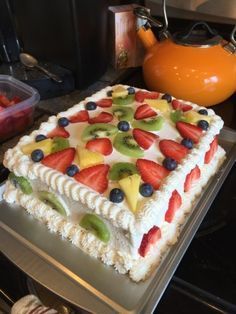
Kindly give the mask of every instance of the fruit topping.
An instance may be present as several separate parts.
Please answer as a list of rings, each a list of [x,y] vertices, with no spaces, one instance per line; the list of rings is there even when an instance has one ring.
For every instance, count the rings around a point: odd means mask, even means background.
[[[184,112],[188,111],[193,109],[194,108],[190,105],[185,104],[179,101],[180,100],[173,99],[171,104],[172,104],[173,109],[178,110],[180,110]]]
[[[81,137],[83,141],[87,141],[91,139],[109,137],[117,133],[118,131],[117,127],[111,124],[101,123],[95,123],[97,124],[90,125],[88,126],[84,129]]]
[[[148,232],[149,233],[144,234],[142,239],[141,244],[138,251],[141,256],[144,257],[145,257],[150,250],[151,249],[151,245],[154,245],[161,237],[161,231],[157,226],[153,226]]]
[[[127,96],[123,97],[114,97],[114,95],[112,99],[113,103],[113,104],[123,106],[128,105],[134,102],[134,100],[135,96],[132,94],[128,94]]]
[[[115,138],[113,144],[113,145],[117,151],[126,156],[138,158],[143,156],[144,154],[143,150],[140,148],[138,144],[130,133],[118,133]]]
[[[71,177],[72,177],[77,173],[79,172],[79,169],[77,165],[73,164],[71,165],[68,167],[67,166],[66,173],[67,175]]]
[[[72,123],[85,122],[89,120],[89,115],[87,110],[82,110],[80,111],[69,118],[69,121]]]
[[[163,161],[163,163],[162,163],[165,168],[170,171],[175,170],[177,166],[177,164],[176,160],[173,159],[169,157],[166,157]]]
[[[145,159],[138,159],[136,163],[136,165],[143,181],[152,185],[155,190],[159,189],[163,179],[169,174],[169,171],[162,166],[153,161]]]
[[[212,159],[218,148],[218,140],[217,136],[216,136],[210,145],[210,149],[206,152],[204,161],[206,165],[207,164],[210,163],[210,162]]]
[[[137,174],[138,172],[136,167],[134,164],[126,162],[118,162],[120,163],[115,163],[111,168],[109,172],[109,179],[113,181],[118,181],[123,178],[125,178],[134,174]]]
[[[192,149],[194,144],[192,140],[188,138],[184,138],[181,142],[182,145],[189,149]]]
[[[209,123],[205,120],[202,120],[198,121],[198,125],[197,123],[198,127],[200,127],[202,130],[207,131],[209,127]]]
[[[112,92],[112,90],[108,90],[110,91],[107,91],[106,95],[107,93],[107,97],[112,97],[113,90]]]
[[[96,102],[97,106],[100,107],[104,108],[111,107],[112,105],[112,99],[108,98],[103,98]]]
[[[106,156],[111,154],[113,150],[112,144],[110,140],[111,139],[105,138],[96,138],[98,139],[93,139],[89,140],[86,144],[86,148],[91,151],[100,153],[101,154]]]
[[[143,102],[145,98],[146,99],[157,99],[159,97],[159,93],[157,92],[151,92],[139,90],[135,94],[135,100],[138,102]]]
[[[127,88],[128,94],[135,94],[135,88],[133,87],[129,87]]]
[[[109,196],[109,200],[114,203],[119,203],[123,201],[125,196],[123,191],[122,190],[118,188],[115,188],[111,190]]]
[[[179,121],[179,122],[176,123],[176,126],[179,132],[183,138],[191,138],[194,143],[198,143],[202,134],[202,129],[194,125],[184,122]]]
[[[112,95],[113,98],[122,97],[126,97],[128,95],[128,91],[124,86],[118,85],[120,86],[116,86],[113,90]]]
[[[139,121],[134,120],[132,123],[132,126],[135,128],[144,129],[142,130],[151,131],[157,131],[161,129],[163,125],[164,121],[163,117],[160,116],[156,118],[152,118],[147,120],[137,120]]]
[[[140,175],[136,174],[134,174],[132,175],[127,177],[120,180],[119,179],[119,184],[125,194],[127,202],[133,212],[135,212],[137,208],[137,204],[139,193],[139,188],[141,179]]]
[[[101,165],[96,165],[82,170],[74,176],[74,179],[83,184],[100,193],[104,193],[108,186],[108,181],[107,176],[109,169],[109,165],[99,164]]]
[[[205,109],[200,109],[198,112],[199,114],[204,115],[208,115],[208,111]]]
[[[180,195],[177,191],[178,190],[174,190],[169,200],[168,209],[165,214],[165,221],[169,222],[170,224],[173,219],[176,212],[180,207],[182,204],[182,199]]]
[[[62,117],[58,119],[58,126],[61,127],[65,127],[69,125],[69,121],[68,118],[64,117]]]
[[[75,153],[75,149],[73,148],[67,148],[58,152],[53,153],[47,156],[42,160],[42,164],[50,168],[54,169],[63,173],[65,173],[67,168],[71,164],[74,159]]]
[[[135,140],[139,145],[141,147],[146,150],[147,149],[149,149],[159,136],[153,133],[146,131],[143,130],[138,128],[134,128],[133,131],[133,136]]]
[[[174,110],[176,111],[172,111],[170,114],[170,119],[175,123],[179,121],[186,121],[186,119],[181,110]]]
[[[156,116],[157,114],[148,104],[144,104],[140,106],[139,106],[136,111],[134,117],[137,120],[139,120],[152,117]]]
[[[129,131],[130,127],[129,123],[126,121],[120,121],[117,126],[118,130],[125,132]]]
[[[36,143],[37,142],[47,139],[47,137],[46,136],[42,134],[38,134],[35,138]]]
[[[134,117],[134,110],[130,107],[114,106],[113,109],[113,113],[116,118],[120,121],[132,121]]]
[[[173,159],[179,163],[180,163],[183,158],[185,157],[188,152],[188,149],[179,143],[172,140],[161,140],[159,143],[159,147],[164,156],[168,157],[172,159]]]
[[[77,147],[77,152],[79,160],[79,165],[81,169],[104,163],[104,159],[103,155],[97,152],[91,151],[87,149],[83,148]]]
[[[85,108],[88,110],[95,110],[97,108],[97,104],[95,102],[91,101],[90,101],[86,103]]]
[[[164,94],[161,98],[165,100],[169,103],[173,102],[172,101],[172,96],[171,95],[166,93],[167,94]]]
[[[111,114],[107,112],[102,112],[100,113],[96,116],[94,117],[89,119],[88,121],[90,124],[103,123],[107,123],[112,121],[113,119],[113,118],[112,114]]]
[[[152,107],[162,112],[163,113],[169,112],[170,110],[170,106],[167,101],[168,100],[160,99],[146,99],[143,101]]]
[[[54,129],[47,134],[47,137],[52,138],[57,137],[61,137],[68,138],[70,135],[68,131],[64,129],[66,128],[63,127],[58,127]]]
[[[151,185],[147,183],[144,183],[140,186],[139,190],[140,194],[144,197],[149,197],[153,194],[154,190],[152,186],[153,185]]]
[[[97,215],[91,214],[85,214],[82,218],[79,224],[81,227],[87,230],[92,232],[97,238],[106,243],[108,243],[110,238],[110,234],[109,230],[106,225]]]
[[[202,120],[203,118],[203,116],[197,112],[192,110],[193,111],[191,111],[184,113],[185,121],[186,122],[194,124],[197,124],[199,120]],[[211,121],[211,117],[209,116],[204,116],[204,120],[208,121],[209,122]]]
[[[44,154],[42,150],[40,149],[36,149],[32,151],[31,154],[31,159],[35,162],[39,162],[44,158]]]
[[[197,165],[195,168],[191,170],[191,171],[186,177],[184,185],[184,191],[187,192],[191,189],[193,183],[199,179],[201,175],[201,172],[199,167]]]
[[[4,107],[6,107],[10,106],[10,100],[5,95],[1,94],[0,95],[0,105]]]
[[[52,144],[52,148],[51,153],[52,153],[63,150],[69,147],[70,147],[69,142],[70,141],[66,138],[60,137],[54,137],[53,140]]]
[[[50,192],[44,191],[39,191],[38,194],[39,199],[47,205],[51,207],[62,215],[65,216],[67,215],[64,207],[60,201],[58,199],[56,195]]]
[[[11,172],[8,177],[12,183],[13,183],[15,187],[19,187],[21,191],[25,194],[29,195],[33,193],[33,191],[32,187],[30,183],[25,177],[21,176],[17,176],[13,173]]]
[[[52,150],[52,139],[46,139],[38,142],[35,142],[27,144],[21,147],[21,149],[23,153],[28,155],[32,153],[33,150],[39,149],[43,151],[44,155],[50,154]]]

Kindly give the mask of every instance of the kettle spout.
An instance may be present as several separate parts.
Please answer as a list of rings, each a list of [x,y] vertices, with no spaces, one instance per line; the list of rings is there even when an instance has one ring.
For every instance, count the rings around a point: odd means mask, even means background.
[[[151,29],[152,28],[147,28],[144,26],[143,26],[138,29],[137,34],[146,50],[148,50],[159,42],[157,40],[156,38]]]

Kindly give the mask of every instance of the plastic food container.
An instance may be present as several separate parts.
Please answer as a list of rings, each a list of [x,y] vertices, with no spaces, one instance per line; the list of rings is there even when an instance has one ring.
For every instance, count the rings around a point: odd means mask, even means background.
[[[33,118],[35,106],[40,100],[40,96],[38,92],[33,88],[10,76],[6,75],[0,75],[0,143],[1,142],[23,131],[29,127],[33,122]],[[13,103],[12,105],[8,104],[5,107],[1,101],[1,97]]]

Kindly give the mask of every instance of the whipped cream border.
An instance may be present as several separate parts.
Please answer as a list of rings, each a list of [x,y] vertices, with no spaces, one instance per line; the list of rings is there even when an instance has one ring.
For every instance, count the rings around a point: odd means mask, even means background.
[[[4,165],[19,176],[25,176],[32,180],[38,178],[58,192],[76,201],[79,201],[86,205],[97,214],[111,221],[114,226],[130,232],[134,247],[140,241],[140,237],[161,219],[156,213],[164,213],[167,208],[166,200],[170,198],[172,191],[176,189],[183,194],[179,185],[180,182],[184,182],[186,176],[197,164],[201,163],[204,158],[205,153],[209,150],[210,144],[215,136],[219,134],[220,130],[223,126],[223,121],[219,116],[215,115],[213,109],[206,109],[211,117],[211,121],[209,129],[201,138],[199,142],[184,159],[178,166],[175,171],[171,172],[164,181],[160,189],[154,192],[153,197],[145,202],[142,209],[138,211],[134,214],[121,207],[111,202],[105,197],[94,191],[88,187],[57,171],[49,168],[39,163],[34,163],[29,156],[23,154],[20,148],[24,145],[33,141],[37,134],[46,134],[57,126],[57,119],[63,116],[68,117],[83,109],[87,101],[96,101],[107,96],[105,93],[116,86],[108,86],[77,104],[66,111],[50,117],[47,122],[42,123],[40,127],[37,131],[33,131],[29,136],[23,136],[15,147],[6,152],[4,158]],[[190,102],[180,100],[186,104],[189,104],[196,110],[204,108]],[[137,87],[136,90],[141,90]],[[137,239],[137,232],[139,236]]]

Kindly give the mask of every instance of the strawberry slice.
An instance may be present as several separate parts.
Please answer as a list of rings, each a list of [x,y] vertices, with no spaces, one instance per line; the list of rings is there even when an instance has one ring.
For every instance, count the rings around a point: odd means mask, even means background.
[[[111,154],[113,150],[112,144],[110,140],[107,138],[96,138],[98,139],[93,139],[89,140],[86,144],[86,148],[90,150],[91,151],[100,153],[106,156]]]
[[[154,91],[152,92],[144,91],[140,90],[135,93],[135,100],[138,102],[143,102],[145,98],[146,99],[157,99],[159,97],[159,93]]]
[[[136,141],[139,145],[141,147],[144,149],[147,149],[151,147],[151,146],[158,137],[159,139],[159,136],[153,133],[146,131],[143,130],[138,128],[134,128],[133,131],[133,136]]]
[[[96,102],[97,106],[104,108],[109,107],[113,106],[112,105],[112,99],[108,98],[104,98]]]
[[[6,107],[10,106],[10,101],[5,95],[1,94],[0,95],[0,105],[4,107]]]
[[[107,177],[109,169],[109,165],[100,164],[90,167],[86,168],[77,173],[74,177],[77,181],[83,184],[100,193],[104,193],[108,186],[108,181]]]
[[[15,96],[11,99],[11,103],[12,101],[15,105],[16,104],[22,101],[22,100],[19,96]]]
[[[157,115],[157,114],[148,104],[144,104],[140,106],[139,106],[136,111],[134,116],[136,120],[144,119],[147,118],[152,117]]]
[[[188,151],[188,149],[184,146],[172,140],[161,140],[159,143],[159,147],[162,153],[167,157],[169,157],[175,160],[179,163],[180,163],[183,158],[187,155]]]
[[[180,195],[177,191],[178,190],[174,190],[169,200],[168,209],[165,214],[165,221],[169,222],[170,223],[173,219],[176,212],[180,207],[182,204],[182,199]]]
[[[49,132],[47,135],[48,138],[61,137],[68,138],[70,135],[68,131],[66,131],[64,127],[56,127],[56,128]]]
[[[184,112],[188,111],[193,109],[194,108],[190,105],[185,104],[179,101],[180,100],[173,99],[172,101],[172,105],[173,109],[178,110],[180,110]]]
[[[142,179],[145,183],[148,183],[152,185],[155,190],[157,190],[160,186],[162,181],[169,173],[169,171],[167,170],[162,166],[153,161],[145,159],[138,159],[136,163],[136,165],[138,169]]]
[[[179,122],[176,123],[176,126],[179,132],[183,138],[188,138],[192,139],[194,143],[198,143],[200,138],[202,135],[203,131],[200,127],[184,122],[179,121]]]
[[[100,113],[96,116],[97,117],[91,118],[87,121],[91,124],[100,123],[107,123],[112,121],[113,119],[113,115],[109,113],[105,112],[102,112]]]
[[[157,226],[153,226],[148,232],[149,233],[144,234],[142,239],[141,244],[138,250],[139,254],[143,257],[145,257],[149,251],[151,247],[151,245],[154,245],[161,237],[161,231]]]
[[[210,149],[206,152],[205,157],[204,163],[206,164],[210,163],[210,162],[212,159],[218,148],[218,140],[217,136],[216,136],[210,145]]]
[[[88,121],[89,119],[89,115],[87,110],[82,110],[80,111],[74,115],[69,118],[69,120],[71,123],[84,122]]]
[[[59,171],[63,173],[65,173],[68,166],[70,166],[75,156],[75,148],[66,148],[66,149],[56,152],[46,156],[41,162],[42,162],[42,164],[48,167]]]
[[[188,192],[191,188],[193,183],[199,179],[201,175],[201,172],[199,167],[197,165],[195,168],[191,170],[191,171],[186,177],[184,185],[184,192]]]

